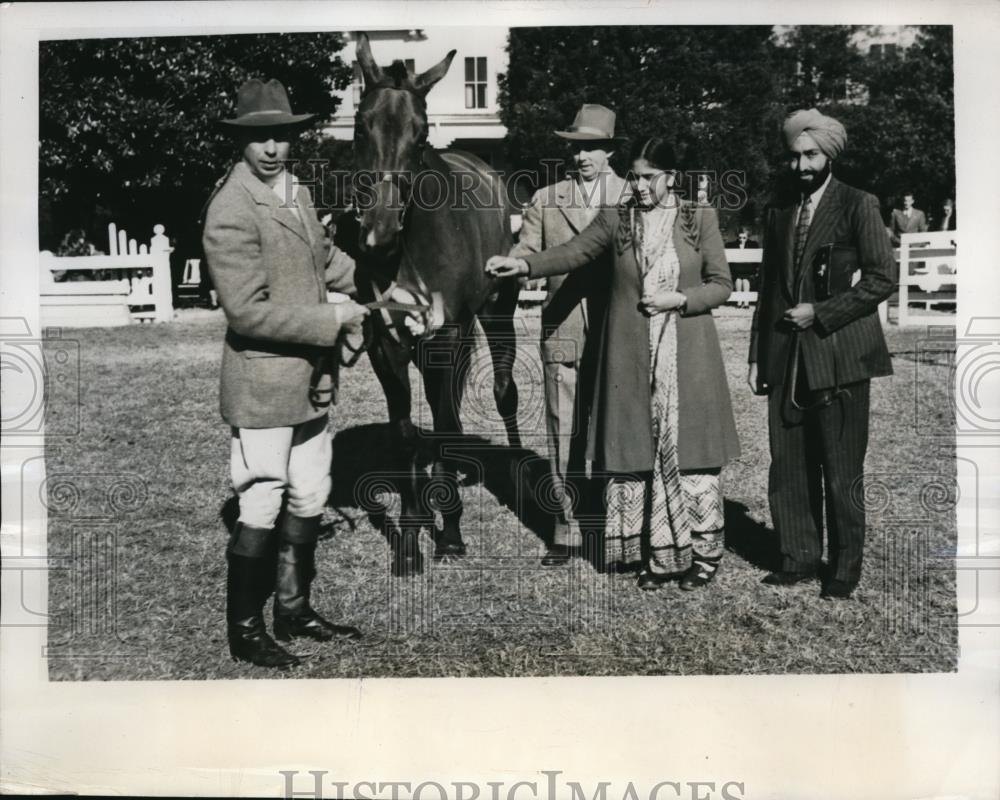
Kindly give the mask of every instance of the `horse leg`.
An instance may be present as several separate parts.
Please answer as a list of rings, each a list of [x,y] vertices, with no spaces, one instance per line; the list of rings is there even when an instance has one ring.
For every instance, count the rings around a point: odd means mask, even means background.
[[[428,507],[442,515],[442,529],[435,539],[435,559],[464,556],[466,548],[461,536],[460,521],[463,511],[455,463],[441,452],[447,444],[456,440],[462,432],[460,409],[468,366],[468,351],[473,323],[471,319],[449,331],[442,331],[426,343],[423,371],[426,396],[434,417],[435,449],[431,481],[426,494]]]
[[[390,422],[391,467],[400,496],[400,517],[396,520],[386,519],[386,533],[392,553],[391,574],[399,578],[421,573],[424,568],[419,546],[420,525],[427,523],[427,515],[418,502],[419,493],[418,446],[417,431],[411,420],[411,390],[408,369],[409,358],[406,349],[379,338],[369,352],[369,357],[386,397]]]
[[[510,281],[503,284],[496,300],[485,308],[479,319],[485,334],[493,362],[494,394],[497,409],[505,425],[509,445],[514,448],[521,448],[521,439],[517,422],[518,400],[517,387],[513,378],[513,367],[516,355],[517,344],[513,318],[520,287],[516,281]]]

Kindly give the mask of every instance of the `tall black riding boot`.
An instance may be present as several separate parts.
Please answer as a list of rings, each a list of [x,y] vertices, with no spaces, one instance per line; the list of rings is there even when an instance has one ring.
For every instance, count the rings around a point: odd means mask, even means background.
[[[336,625],[324,619],[310,606],[310,585],[315,576],[315,552],[321,521],[321,516],[305,518],[288,514],[279,532],[276,588],[274,607],[274,633],[277,640],[284,642],[294,637],[306,637],[318,641],[328,641],[336,637],[355,639],[361,639],[361,632],[352,626]]]
[[[286,668],[299,664],[299,659],[279,646],[266,631],[263,616],[263,608],[274,587],[275,571],[273,530],[257,528],[237,522],[227,552],[228,569],[227,580],[227,630],[230,653],[234,659],[265,667]]]

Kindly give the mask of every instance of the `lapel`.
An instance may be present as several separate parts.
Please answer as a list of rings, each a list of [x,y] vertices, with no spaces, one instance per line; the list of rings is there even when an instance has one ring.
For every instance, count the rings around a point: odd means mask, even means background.
[[[785,207],[778,209],[775,216],[776,234],[781,238],[777,240],[782,242],[783,254],[780,260],[782,271],[782,285],[789,300],[793,298],[794,270],[793,258],[794,253],[795,203],[791,203]]]
[[[311,252],[313,248],[309,236],[298,216],[291,208],[283,206],[282,202],[274,191],[252,174],[245,163],[240,161],[234,169],[234,173],[240,182],[258,205],[267,206],[271,212],[271,217],[298,237],[310,247]],[[298,194],[295,201],[301,201]]]
[[[556,204],[562,214],[575,233],[581,232],[586,226],[588,222],[585,209],[583,205],[584,201],[582,193],[578,190],[575,179],[567,179],[556,185]]]
[[[806,265],[810,264],[818,249],[824,244],[829,242],[832,233],[840,216],[841,202],[840,193],[841,183],[831,176],[830,181],[816,208],[807,234],[806,243],[795,279],[795,290],[800,285],[802,276],[806,273]]]
[[[309,246],[311,252],[313,248],[313,243],[303,221],[300,217],[304,216],[306,209],[301,196],[301,190],[297,188],[294,197],[294,201],[298,207],[299,213],[284,203],[286,202],[275,195],[276,204],[273,208],[273,216],[276,221],[291,231]]]

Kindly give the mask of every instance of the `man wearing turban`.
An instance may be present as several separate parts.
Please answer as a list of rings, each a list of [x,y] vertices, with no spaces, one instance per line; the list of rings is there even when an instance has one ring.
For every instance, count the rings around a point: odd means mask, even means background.
[[[783,128],[792,191],[768,206],[765,219],[760,289],[751,332],[748,381],[754,394],[768,395],[770,449],[769,502],[782,556],[782,568],[765,576],[765,584],[785,586],[820,577],[825,510],[829,562],[822,576],[822,597],[848,598],[860,580],[865,531],[863,467],[868,437],[870,379],[891,374],[892,366],[876,309],[892,292],[893,257],[875,196],[837,181],[831,167],[848,142],[844,125],[814,109],[796,111],[785,120]]]

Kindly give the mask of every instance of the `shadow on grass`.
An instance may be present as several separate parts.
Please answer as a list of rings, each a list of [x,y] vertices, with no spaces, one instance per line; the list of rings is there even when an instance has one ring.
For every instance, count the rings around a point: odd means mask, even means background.
[[[726,499],[724,512],[726,528],[725,533],[727,549],[733,552],[754,566],[769,571],[780,570],[781,561],[776,532],[751,518],[748,513],[748,508],[745,504]]]
[[[532,450],[498,445],[475,435],[462,435],[445,445],[445,451],[464,475],[463,486],[481,485],[516,515],[521,523],[547,545],[552,543],[553,513],[539,505],[534,489],[549,471],[549,461]],[[389,424],[358,425],[338,432],[333,441],[332,486],[328,504],[338,510],[349,525],[353,526],[356,521],[342,509],[364,509],[371,525],[388,537],[393,520],[388,520],[384,510],[372,510],[371,498],[362,498],[364,484],[373,477],[384,475],[390,485],[397,486],[406,467],[392,450]],[[779,569],[781,561],[775,532],[750,517],[745,504],[727,499],[725,503],[726,547],[757,568],[769,571]],[[220,509],[220,516],[227,530],[231,532],[239,513],[237,498],[231,496]],[[418,447],[418,465],[423,470],[431,461],[433,440],[421,435]]]
[[[462,486],[481,485],[515,514],[523,525],[546,543],[552,542],[552,515],[539,507],[532,489],[548,471],[548,460],[531,450],[498,445],[475,435],[462,434],[441,445],[442,451],[463,476]],[[336,509],[357,508],[363,509],[373,527],[387,535],[396,521],[387,519],[386,510],[373,510],[372,497],[366,497],[367,489],[383,475],[387,484],[397,489],[408,473],[407,463],[393,450],[390,426],[384,423],[360,425],[339,431],[334,438],[331,470],[332,486],[328,504]],[[437,442],[421,428],[417,446],[417,465],[423,474],[431,462]]]

